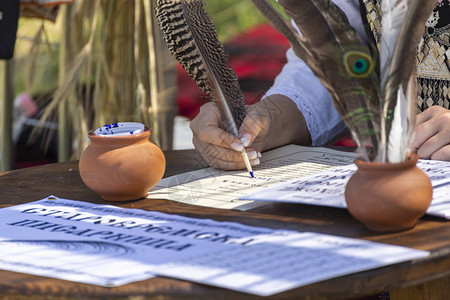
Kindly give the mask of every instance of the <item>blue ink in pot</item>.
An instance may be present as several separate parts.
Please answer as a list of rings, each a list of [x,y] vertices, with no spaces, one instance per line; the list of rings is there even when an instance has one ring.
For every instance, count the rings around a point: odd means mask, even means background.
[[[145,129],[145,127],[142,123],[132,122],[121,122],[117,123],[107,124],[97,129],[93,132],[94,135],[99,136],[122,136],[138,134],[143,133]]]

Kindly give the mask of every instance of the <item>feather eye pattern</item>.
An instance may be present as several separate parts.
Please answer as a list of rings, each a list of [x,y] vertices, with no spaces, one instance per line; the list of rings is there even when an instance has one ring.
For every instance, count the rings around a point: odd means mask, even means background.
[[[301,31],[301,35],[291,29],[289,33],[285,33],[288,27],[280,20],[281,16],[273,13],[270,8],[271,4],[264,0],[252,0],[255,4],[277,30],[286,36],[291,43],[293,51],[307,64],[328,90],[333,99],[333,103],[349,129],[358,145],[361,158],[368,161],[397,162],[404,160],[409,151],[407,145],[415,126],[415,70],[414,65],[417,45],[425,29],[425,23],[436,3],[435,0],[383,0],[381,45],[379,51],[373,44],[365,45],[360,39],[356,31],[351,27],[345,14],[330,0],[276,0]]]
[[[301,35],[295,30],[288,35],[284,33],[285,29],[280,15],[276,16],[270,9],[271,4],[264,0],[252,0],[255,4],[277,30],[284,34],[290,40],[293,50],[310,68],[327,89],[332,97],[334,105],[344,120],[358,145],[361,157],[367,160],[372,160],[379,146],[381,116],[379,100],[380,94],[377,75],[375,69],[377,60],[370,48],[363,43],[357,33],[350,25],[344,13],[330,1],[324,0],[277,0],[288,16],[292,19],[301,31]]]
[[[214,25],[204,8],[204,2],[200,0],[157,0],[156,11],[156,16],[170,52],[202,90],[218,105],[227,122],[227,130],[237,136],[238,130],[245,116],[245,103],[244,96],[239,86],[237,76],[233,69],[227,65],[227,56],[223,46],[220,42]]]

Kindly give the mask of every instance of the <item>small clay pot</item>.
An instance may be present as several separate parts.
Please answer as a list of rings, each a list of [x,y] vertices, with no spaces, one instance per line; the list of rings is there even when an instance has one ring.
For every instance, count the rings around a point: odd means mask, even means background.
[[[348,210],[355,218],[364,223],[367,228],[374,231],[399,231],[408,229],[413,227],[419,218],[424,215],[430,204],[432,199],[432,186],[430,180],[427,175],[416,166],[418,159],[417,154],[412,154],[406,161],[399,163],[388,163],[368,162],[357,159],[355,163],[358,168],[354,175],[350,179],[346,185],[345,194]]]
[[[100,194],[103,199],[109,201],[115,201],[136,200],[146,197],[148,191],[160,181],[165,171],[165,157],[159,147],[152,143],[149,139],[151,133],[150,129],[139,123],[130,123],[125,122],[115,124],[107,125],[89,133],[88,136],[91,142],[81,155],[79,163],[79,169],[81,177],[85,184],[91,189]],[[108,127],[116,129],[117,124],[121,125],[138,124],[142,125],[142,130],[121,132],[115,131],[119,134],[103,134]]]

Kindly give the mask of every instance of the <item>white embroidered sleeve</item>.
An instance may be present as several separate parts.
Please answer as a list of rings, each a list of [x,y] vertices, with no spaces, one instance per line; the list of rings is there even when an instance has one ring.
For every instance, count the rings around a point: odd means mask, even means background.
[[[334,108],[331,97],[326,89],[314,75],[307,65],[293,53],[291,48],[287,53],[288,62],[275,80],[274,84],[265,95],[265,97],[276,94],[284,95],[294,101],[304,116],[311,136],[313,146],[320,146],[326,144],[345,129],[345,125],[341,119],[338,113]]]
[[[289,49],[287,52],[287,63],[275,80],[273,85],[268,91],[263,98],[276,94],[281,94],[293,100],[304,116],[311,136],[313,146],[321,146],[327,144],[343,132],[346,128],[345,124],[334,107],[331,97],[326,89],[314,75],[309,67]],[[344,11],[349,19],[350,23],[358,32],[363,41],[366,41],[363,29],[362,21],[359,12],[359,5],[357,0],[335,0],[334,2]]]

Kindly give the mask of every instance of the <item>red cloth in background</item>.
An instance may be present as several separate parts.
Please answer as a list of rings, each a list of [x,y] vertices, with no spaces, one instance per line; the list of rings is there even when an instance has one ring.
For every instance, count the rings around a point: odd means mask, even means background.
[[[337,146],[348,147],[354,148],[358,146],[357,145],[353,139],[349,136],[350,137],[345,137],[333,144],[333,145]]]
[[[268,24],[262,24],[253,28],[224,44],[225,50],[229,57],[228,58],[229,65],[234,69],[236,73],[247,104],[255,103],[260,100],[262,96],[272,84],[274,79],[280,72],[283,66],[286,62],[285,54],[290,45],[286,38]],[[178,109],[178,114],[192,119],[197,115],[201,106],[209,100],[208,96],[201,91],[180,65],[178,65],[178,93],[177,97]]]

